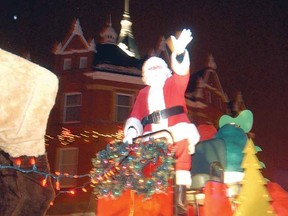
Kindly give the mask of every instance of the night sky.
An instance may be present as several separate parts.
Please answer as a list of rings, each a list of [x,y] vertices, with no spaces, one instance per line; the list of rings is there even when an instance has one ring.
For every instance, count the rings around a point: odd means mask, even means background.
[[[217,71],[224,90],[232,101],[237,91],[241,91],[247,108],[254,113],[254,124],[252,131],[257,135],[253,142],[264,150],[256,155],[266,164],[265,175],[273,181],[276,175],[276,170],[283,170],[288,174],[288,142],[286,138],[288,131],[287,121],[288,95],[288,83],[287,79],[288,67],[288,2],[277,0],[196,0],[165,0],[130,0],[130,16],[133,23],[133,31],[140,53],[144,55],[155,47],[161,36],[167,37],[184,28],[188,28],[192,30],[194,38],[189,47],[191,58],[191,68],[193,72],[204,68],[208,55],[212,54],[218,67]],[[119,33],[120,25],[124,9],[124,0],[10,0],[0,0],[0,47],[17,54],[22,54],[29,51],[34,62],[45,66],[46,54],[50,52],[55,42],[63,40],[68,32],[74,18],[79,18],[84,35],[87,39],[92,38],[99,39],[99,32],[104,26],[108,16],[111,15],[113,28]],[[284,185],[282,178],[281,182],[284,187],[288,188],[288,182]]]

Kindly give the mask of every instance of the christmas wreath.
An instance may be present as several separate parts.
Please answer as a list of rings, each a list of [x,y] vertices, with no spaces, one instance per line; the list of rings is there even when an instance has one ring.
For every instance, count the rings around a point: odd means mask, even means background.
[[[94,193],[98,198],[107,197],[117,198],[125,191],[129,189],[134,191],[138,194],[142,194],[146,198],[148,198],[155,193],[165,193],[169,183],[169,179],[172,179],[174,172],[174,153],[169,149],[165,139],[159,139],[155,140],[151,139],[149,142],[143,143],[143,142],[131,144],[120,142],[112,144],[108,144],[105,149],[97,153],[95,158],[92,159],[93,168],[91,174],[92,187],[94,187]],[[151,164],[156,167],[153,172],[147,175],[143,172],[146,167]]]

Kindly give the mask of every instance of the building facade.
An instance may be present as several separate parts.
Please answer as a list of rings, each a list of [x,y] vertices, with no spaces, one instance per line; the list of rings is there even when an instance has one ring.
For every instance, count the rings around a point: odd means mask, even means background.
[[[52,51],[54,58],[52,70],[58,77],[60,81],[58,95],[48,123],[46,140],[48,156],[52,172],[66,173],[66,177],[60,179],[60,191],[56,192],[60,194],[55,200],[54,206],[50,208],[49,215],[64,213],[78,212],[85,207],[89,211],[94,211],[95,205],[90,205],[94,197],[89,183],[90,179],[85,174],[89,173],[92,168],[91,160],[97,152],[105,148],[108,143],[121,141],[123,137],[122,129],[125,121],[128,117],[139,90],[144,87],[141,77],[141,68],[144,61],[139,56],[131,28],[132,23],[130,19],[127,5],[121,23],[122,27],[119,38],[109,20],[101,32],[99,42],[95,43],[94,39],[88,40],[84,37],[79,18],[75,19],[66,37],[61,43],[57,43]],[[223,90],[217,74],[217,68],[212,56],[209,56],[207,66],[203,70],[192,73],[186,95],[186,99],[189,118],[197,126],[201,124],[212,124],[217,128],[219,117],[224,114],[231,114],[228,98]],[[161,57],[169,63],[168,52],[164,37],[157,48],[150,54]],[[63,208],[63,204],[73,203],[73,208]],[[75,190],[76,196],[72,197],[71,190]],[[243,105],[242,101],[237,102]]]

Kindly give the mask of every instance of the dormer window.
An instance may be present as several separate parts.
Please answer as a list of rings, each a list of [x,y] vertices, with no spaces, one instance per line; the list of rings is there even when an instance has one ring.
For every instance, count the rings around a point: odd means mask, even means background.
[[[80,69],[88,68],[87,67],[87,61],[88,61],[87,57],[80,57],[79,68]]]
[[[63,64],[63,70],[71,70],[72,68],[72,59],[70,58],[65,58]]]

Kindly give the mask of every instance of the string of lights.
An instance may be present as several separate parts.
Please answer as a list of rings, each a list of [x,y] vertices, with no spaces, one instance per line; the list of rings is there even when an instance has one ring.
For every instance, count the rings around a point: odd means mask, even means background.
[[[74,195],[76,190],[77,190],[81,189],[83,192],[87,192],[87,188],[86,190],[87,185],[91,184],[91,175],[89,174],[77,175],[73,175],[66,173],[54,172],[56,173],[49,173],[38,170],[38,167],[36,166],[35,159],[31,157],[30,161],[31,169],[21,168],[21,163],[22,163],[20,159],[15,160],[15,165],[1,165],[0,163],[0,169],[12,169],[21,172],[25,174],[34,173],[44,177],[43,178],[41,182],[41,186],[45,187],[47,186],[47,182],[49,178],[50,177],[53,181],[54,179],[55,183],[54,187],[57,192],[55,198],[61,194],[66,193],[68,193]],[[67,191],[61,190],[60,187],[60,179],[63,178],[78,178],[76,179],[85,178],[89,178],[89,181],[85,182],[82,186],[76,187]],[[53,203],[50,204],[53,205]]]
[[[63,145],[67,145],[71,144],[77,140],[81,139],[86,142],[90,142],[89,141],[90,138],[94,139],[98,139],[99,137],[110,138],[114,138],[112,139],[116,142],[119,142],[123,140],[123,130],[121,130],[119,129],[116,133],[108,134],[104,134],[94,130],[90,131],[85,130],[79,133],[80,134],[75,134],[69,129],[62,127],[62,129],[61,134],[57,135],[56,137],[49,135],[45,135],[46,142],[48,142],[51,140],[57,140]]]
[[[172,177],[174,169],[174,163],[173,152],[169,150],[168,146],[165,140],[162,139],[152,140],[146,143],[135,143],[131,145],[121,142],[116,142],[108,144],[105,149],[97,153],[94,159],[92,157],[92,163],[94,167],[89,173],[80,175],[72,175],[68,173],[62,173],[58,172],[52,173],[47,173],[39,170],[35,162],[35,158],[31,158],[29,162],[32,168],[25,168],[21,167],[22,162],[21,159],[16,159],[14,163],[16,165],[0,165],[0,169],[12,169],[24,173],[24,174],[35,173],[43,177],[41,184],[44,188],[46,186],[49,177],[56,182],[54,186],[57,192],[56,197],[64,193],[68,193],[74,195],[77,190],[82,190],[83,192],[87,192],[87,186],[92,187],[97,198],[100,198],[109,196],[115,198],[121,196],[122,192],[129,189],[136,191],[138,194],[142,194],[147,198],[148,198],[155,193],[164,193],[168,186],[168,182]],[[80,186],[75,187],[69,190],[61,190],[60,183],[60,178],[72,178],[76,179],[89,178],[86,182]],[[149,164],[152,164],[157,168],[153,171],[148,178],[145,174],[145,169]]]

